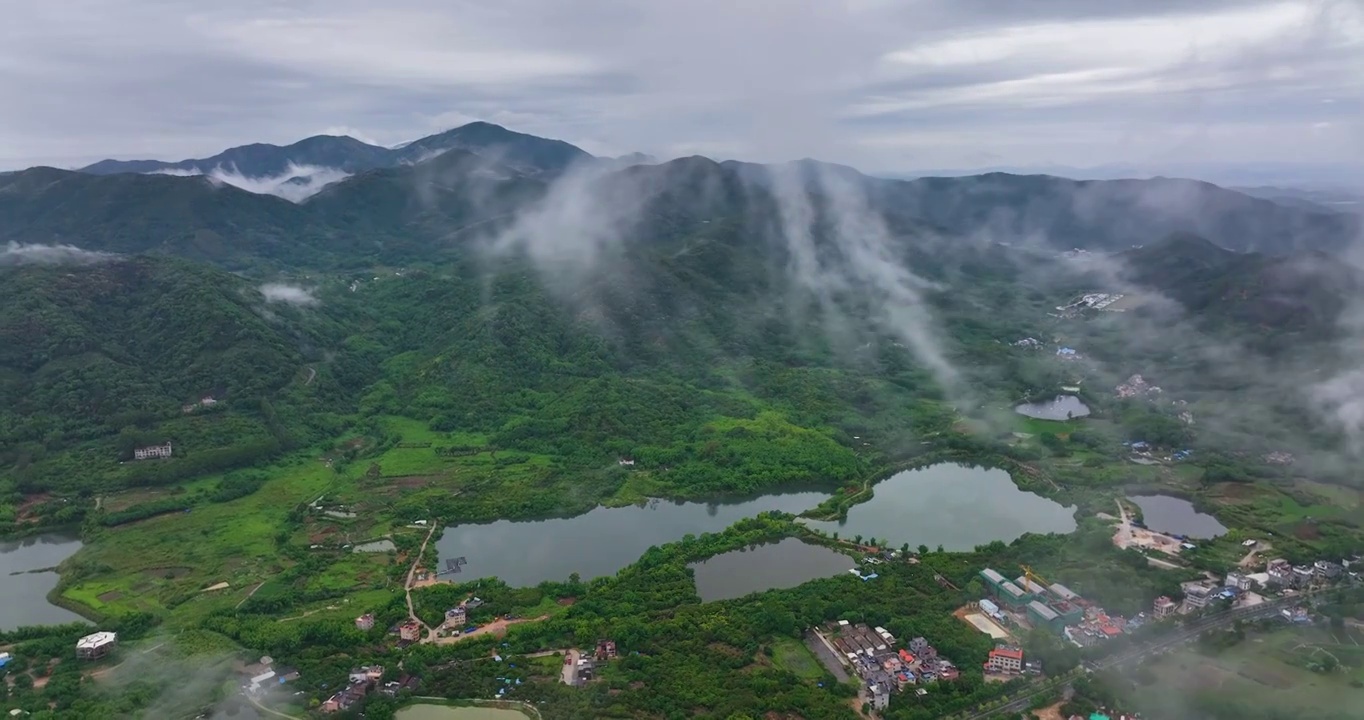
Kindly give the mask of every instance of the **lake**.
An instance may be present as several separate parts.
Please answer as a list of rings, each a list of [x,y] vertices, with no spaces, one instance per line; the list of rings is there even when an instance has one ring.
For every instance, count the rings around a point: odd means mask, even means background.
[[[1210,539],[1224,534],[1228,530],[1213,516],[1197,511],[1189,501],[1171,496],[1158,495],[1128,497],[1142,510],[1143,523],[1149,528],[1158,532],[1201,539]]]
[[[744,501],[707,503],[652,500],[643,505],[613,508],[599,507],[577,517],[531,521],[502,521],[446,527],[437,545],[440,570],[446,569],[445,560],[463,557],[467,560],[460,573],[442,576],[458,581],[495,576],[513,586],[532,586],[546,580],[567,580],[575,571],[583,581],[612,574],[637,560],[649,547],[674,542],[686,535],[721,531],[741,519],[774,510],[796,514],[814,507],[828,497],[822,492],[800,492],[765,496]]]
[[[1091,411],[1078,397],[1071,395],[1057,395],[1052,401],[1021,404],[1015,407],[1015,412],[1036,419],[1063,421],[1073,418],[1088,416]]]
[[[419,704],[398,709],[394,716],[396,720],[526,720],[528,716],[520,711],[487,707],[461,707],[425,704]]]
[[[73,535],[51,533],[15,540],[0,541],[0,630],[11,630],[21,626],[67,623],[84,619],[75,613],[49,603],[46,598],[47,593],[56,587],[60,576],[55,572],[32,573],[27,571],[56,566],[81,548],[81,541]]]
[[[735,598],[772,589],[795,587],[811,580],[843,574],[856,566],[851,557],[820,546],[806,543],[794,538],[786,538],[778,542],[745,549],[727,552],[689,566],[694,572],[698,594],[705,602]]]
[[[1070,533],[1076,528],[1075,509],[1018,488],[1007,472],[997,469],[943,463],[920,469],[901,472],[876,484],[872,501],[851,506],[844,521],[807,521],[808,526],[830,533],[838,532],[842,538],[874,537],[883,545],[897,548],[908,542],[912,549],[922,544],[932,548],[942,545],[947,551],[967,550],[995,540],[1010,542],[1026,533]]]

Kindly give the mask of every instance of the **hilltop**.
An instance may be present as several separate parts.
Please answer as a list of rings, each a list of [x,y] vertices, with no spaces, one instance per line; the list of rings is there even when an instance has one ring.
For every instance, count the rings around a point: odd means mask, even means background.
[[[324,167],[351,174],[373,169],[415,164],[450,150],[461,150],[482,154],[526,173],[553,173],[562,171],[575,163],[592,159],[589,154],[567,143],[515,132],[491,123],[474,122],[391,148],[372,145],[348,136],[313,136],[285,146],[257,143],[231,148],[207,158],[173,161],[151,160],[103,160],[80,169],[83,173],[103,175],[126,173],[185,173],[210,174],[218,170],[234,172],[249,178],[281,176],[301,168]]]

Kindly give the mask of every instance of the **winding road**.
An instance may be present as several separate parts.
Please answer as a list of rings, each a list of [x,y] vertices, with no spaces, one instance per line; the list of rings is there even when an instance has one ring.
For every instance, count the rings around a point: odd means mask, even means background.
[[[436,520],[431,520],[428,533],[413,561],[408,573],[405,585],[406,602],[410,620],[417,622],[425,629],[426,634],[422,642],[434,642],[436,638],[435,631],[416,615],[411,594],[414,581],[415,573],[422,560],[424,553],[437,525]]]

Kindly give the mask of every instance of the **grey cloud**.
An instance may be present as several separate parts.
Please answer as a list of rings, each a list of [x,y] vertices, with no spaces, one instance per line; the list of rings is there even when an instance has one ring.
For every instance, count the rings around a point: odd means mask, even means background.
[[[1147,67],[1140,48],[1112,83],[1081,81],[1085,71],[1118,72],[1060,42],[1013,57],[898,72],[885,57],[975,36],[995,37],[1050,23],[1182,24],[1215,14],[1273,12],[1274,4],[1227,1],[1045,0],[1023,4],[967,0],[863,0],[796,7],[772,0],[738,4],[716,0],[586,0],[571,4],[526,0],[497,3],[395,0],[380,7],[357,0],[279,4],[260,0],[191,7],[170,0],[69,1],[7,7],[0,29],[0,95],[9,101],[0,117],[0,166],[79,164],[103,157],[202,157],[246,141],[285,143],[337,126],[350,127],[389,145],[478,118],[573,142],[605,155],[640,150],[666,156],[698,149],[724,149],[732,156],[768,161],[814,156],[877,170],[961,164],[983,156],[1014,164],[1049,162],[1085,165],[1147,159],[1170,153],[1205,162],[1238,159],[1254,149],[1260,159],[1332,159],[1359,149],[1359,106],[1364,46],[1350,39],[1362,13],[1354,3],[1302,0],[1306,21],[1254,32],[1232,55],[1209,54],[1194,46],[1175,61]],[[1208,33],[1210,42],[1237,36],[1230,27]],[[1189,125],[1205,135],[1189,150]]]

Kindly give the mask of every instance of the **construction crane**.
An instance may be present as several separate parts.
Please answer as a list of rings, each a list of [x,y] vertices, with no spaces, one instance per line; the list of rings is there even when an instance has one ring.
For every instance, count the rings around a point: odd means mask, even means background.
[[[1023,568],[1025,578],[1032,583],[1035,583],[1038,587],[1045,588],[1049,587],[1051,585],[1047,581],[1038,574],[1028,565],[1021,565],[1022,570]]]

